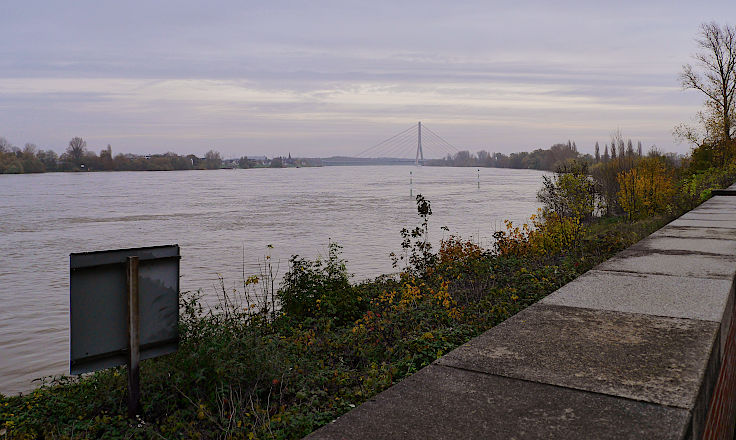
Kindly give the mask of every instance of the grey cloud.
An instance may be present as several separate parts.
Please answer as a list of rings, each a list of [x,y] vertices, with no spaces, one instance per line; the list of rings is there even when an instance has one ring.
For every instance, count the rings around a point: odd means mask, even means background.
[[[542,146],[568,138],[580,138],[579,146],[601,140],[615,127],[667,148],[685,151],[672,143],[670,129],[699,108],[698,96],[678,91],[677,73],[693,49],[692,40],[700,22],[718,17],[726,2],[674,5],[670,2],[504,2],[470,1],[451,5],[443,1],[200,2],[196,1],[123,2],[25,2],[6,0],[0,8],[0,124],[0,134],[19,144],[29,141],[62,148],[71,132],[103,145],[112,139],[125,151],[209,149],[209,140],[224,151],[237,150],[257,154],[286,149],[306,155],[343,153],[370,144],[377,132],[388,134],[419,118],[434,121],[448,135],[464,145],[506,151]],[[48,80],[39,91],[2,89],[2,81],[31,78]],[[63,79],[109,79],[108,85],[65,90]],[[212,81],[200,86],[218,97],[203,96],[194,83],[172,83],[176,81]],[[156,96],[138,92],[124,82],[129,81]],[[219,88],[217,82],[233,82],[234,87]],[[164,90],[150,85],[157,82],[170,85]],[[496,105],[507,98],[517,100]]]

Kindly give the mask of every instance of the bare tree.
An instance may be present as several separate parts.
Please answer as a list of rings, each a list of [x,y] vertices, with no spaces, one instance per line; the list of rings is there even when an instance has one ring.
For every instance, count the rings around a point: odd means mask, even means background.
[[[70,140],[68,148],[66,149],[66,153],[73,162],[77,164],[81,163],[81,161],[85,154],[87,145],[85,141],[80,137],[75,137]]]
[[[736,137],[736,108],[734,99],[736,94],[736,28],[725,25],[721,27],[715,22],[701,24],[699,37],[696,41],[700,51],[693,56],[699,67],[698,72],[689,64],[683,65],[683,71],[680,77],[683,89],[696,89],[706,96],[706,108],[710,113],[715,126],[715,130],[709,130],[707,118],[700,118],[705,122],[707,134],[715,140],[730,141]],[[680,136],[690,139],[687,135],[687,127],[678,129],[683,132]]]
[[[205,161],[207,169],[219,169],[222,163],[222,159],[220,154],[218,151],[210,150],[205,154]]]
[[[37,146],[35,144],[31,143],[26,143],[23,150],[23,154],[26,155],[30,156],[34,156],[38,150]]]
[[[612,160],[616,160],[617,158],[617,150],[616,143],[614,139],[612,139],[611,146],[611,158]]]
[[[2,137],[0,137],[0,153],[6,152],[10,152],[12,149],[12,143],[8,142],[6,138]]]

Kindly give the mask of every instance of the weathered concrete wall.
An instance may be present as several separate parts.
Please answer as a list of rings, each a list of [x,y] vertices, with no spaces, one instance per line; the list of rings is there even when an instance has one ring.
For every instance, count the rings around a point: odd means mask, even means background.
[[[736,326],[731,325],[735,311],[734,280],[736,273],[736,196],[717,196],[501,324],[481,335],[308,437],[312,439],[515,439],[537,438],[652,439],[733,439],[736,414]]]

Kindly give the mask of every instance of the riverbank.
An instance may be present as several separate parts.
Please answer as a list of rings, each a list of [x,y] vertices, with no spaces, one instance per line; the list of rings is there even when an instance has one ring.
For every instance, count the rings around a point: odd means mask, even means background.
[[[0,424],[10,438],[80,435],[84,437],[117,436],[148,438],[157,436],[210,437],[230,435],[236,438],[298,438],[325,424],[456,347],[520,311],[667,222],[667,218],[659,217],[630,222],[614,217],[593,222],[576,247],[570,249],[563,235],[551,228],[539,232],[551,240],[540,241],[541,235],[531,235],[512,225],[498,234],[498,245],[489,251],[455,237],[444,241],[438,252],[425,252],[414,240],[398,263],[405,268],[400,280],[386,277],[355,285],[349,282],[337,245],[332,247],[327,261],[294,260],[281,296],[285,312],[274,313],[266,296],[255,304],[248,304],[244,296],[224,290],[218,313],[208,313],[194,294],[184,299],[180,351],[169,356],[142,363],[143,416],[133,424],[125,418],[125,370],[119,367],[79,379],[61,377],[22,397],[0,397]],[[245,288],[270,296],[276,292],[260,289],[252,278]],[[243,307],[254,308],[258,313],[244,313]]]
[[[400,273],[398,277],[384,276],[367,282],[351,283],[339,245],[332,243],[325,258],[316,260],[293,257],[278,291],[267,263],[260,276],[244,278],[242,288],[221,288],[218,306],[211,311],[197,294],[184,295],[181,306],[180,350],[174,354],[142,363],[141,377],[143,414],[133,423],[125,418],[125,369],[112,369],[79,379],[60,377],[25,396],[0,398],[0,424],[11,437],[62,437],[76,434],[85,437],[169,437],[298,438],[304,436],[536,302],[709,197],[711,189],[732,184],[736,167],[689,170],[676,167],[661,156],[653,155],[646,158],[625,158],[607,163],[591,180],[584,163],[570,163],[551,178],[543,177],[544,186],[537,196],[546,208],[521,226],[509,222],[494,234],[492,247],[486,248],[453,235],[445,238],[436,252],[428,240],[432,211],[429,201],[417,195],[418,226],[402,229],[402,250],[393,256]],[[595,218],[596,211],[610,214]]]

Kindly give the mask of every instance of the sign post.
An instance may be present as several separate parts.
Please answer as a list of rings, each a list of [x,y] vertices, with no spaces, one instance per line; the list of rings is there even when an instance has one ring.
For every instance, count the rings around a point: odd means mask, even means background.
[[[139,317],[139,284],[138,273],[139,261],[137,256],[132,256],[127,258],[126,270],[127,274],[128,311],[128,358],[127,362],[128,372],[128,414],[129,418],[133,418],[140,413],[140,374],[139,365],[140,358]]]

